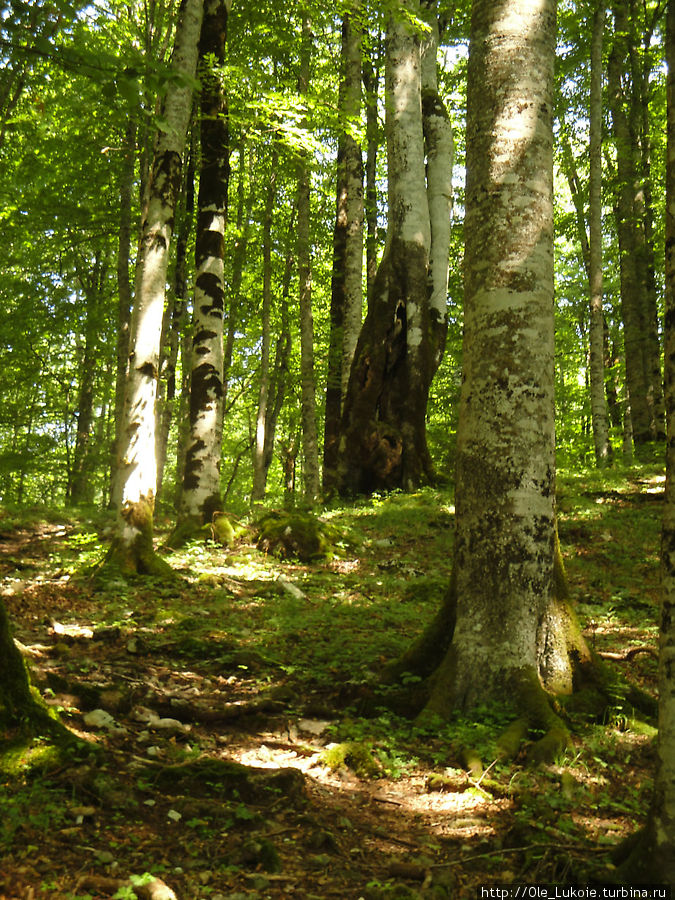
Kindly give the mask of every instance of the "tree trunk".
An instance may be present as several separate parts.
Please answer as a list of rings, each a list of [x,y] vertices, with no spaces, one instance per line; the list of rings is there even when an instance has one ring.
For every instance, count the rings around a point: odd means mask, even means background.
[[[590,325],[589,329],[591,404],[596,465],[602,469],[611,462],[607,408],[605,393],[604,350],[603,274],[602,269],[602,132],[603,122],[602,99],[602,78],[603,72],[602,49],[605,24],[605,0],[598,0],[593,19],[591,49],[591,80],[589,114],[590,122],[589,173],[589,277],[590,299]]]
[[[99,251],[90,271],[79,271],[78,275],[85,299],[84,348],[79,370],[80,376],[78,391],[77,428],[68,502],[74,506],[93,503],[93,488],[92,477],[94,465],[92,458],[92,427],[94,415],[94,394],[97,363],[97,342],[101,327],[100,318],[100,304],[106,272],[106,265]]]
[[[448,327],[447,300],[452,203],[452,177],[454,157],[453,132],[448,114],[438,89],[437,58],[440,37],[436,0],[423,0],[424,17],[430,27],[430,32],[425,41],[422,50],[422,105],[426,160],[427,198],[431,233],[430,255],[429,259],[431,295],[429,299],[431,335],[429,345],[424,347],[424,352],[432,352],[433,375],[437,371],[443,355]]]
[[[170,84],[164,101],[163,114],[168,129],[159,133],[154,157],[137,267],[136,293],[130,329],[128,376],[126,380],[123,416],[125,453],[121,465],[121,490],[116,533],[107,561],[127,573],[169,574],[171,570],[154,552],[152,543],[154,505],[156,486],[155,427],[155,404],[167,267],[187,129],[191,109],[192,89],[184,79],[194,79],[204,0],[185,0],[177,26],[172,68],[181,79]]]
[[[263,227],[263,290],[261,324],[260,378],[253,463],[253,481],[251,498],[252,502],[264,500],[266,490],[265,441],[269,402],[270,374],[270,346],[271,340],[270,323],[272,292],[272,221],[276,198],[276,172],[278,157],[276,147],[272,153]]]
[[[338,147],[336,216],[333,240],[333,268],[331,290],[330,331],[325,409],[323,474],[323,490],[330,493],[336,481],[342,402],[347,390],[349,374],[361,324],[363,251],[363,168],[361,148],[351,132],[360,115],[361,101],[361,54],[362,28],[359,23],[360,1],[355,1],[349,14],[344,15],[342,30],[342,57],[343,71],[340,92],[340,111],[346,122]]]
[[[117,341],[116,349],[115,416],[115,433],[111,473],[111,507],[117,509],[121,507],[122,486],[121,473],[121,463],[124,451],[124,423],[123,416],[125,387],[129,357],[129,331],[132,301],[132,291],[130,275],[131,219],[132,195],[135,165],[136,125],[131,120],[127,125],[125,133],[123,164],[119,183],[120,216],[118,232],[117,271],[118,299]]]
[[[314,331],[312,311],[312,285],[310,231],[310,168],[308,155],[303,151],[298,162],[297,199],[298,218],[297,233],[297,250],[299,281],[300,332],[301,354],[302,433],[304,470],[304,497],[311,503],[318,497],[320,486],[314,367]],[[303,17],[301,56],[298,86],[300,95],[307,98],[309,86],[312,34],[309,20],[306,13]],[[302,127],[309,128],[306,118]]]
[[[668,2],[666,30],[667,94],[666,213],[665,256],[665,357],[667,441],[666,462],[666,491],[662,535],[662,586],[660,628],[659,692],[659,729],[657,747],[657,767],[652,802],[647,825],[634,844],[631,853],[618,869],[620,879],[633,884],[654,883],[675,884],[675,1]]]
[[[653,364],[649,362],[651,348],[646,308],[646,278],[645,267],[643,207],[640,190],[636,191],[639,179],[636,151],[639,139],[639,112],[626,96],[622,86],[623,63],[630,55],[630,43],[633,33],[627,10],[626,0],[614,3],[614,42],[609,55],[608,82],[612,120],[616,145],[617,161],[616,214],[620,254],[621,295],[626,363],[626,378],[631,400],[631,413],[634,444],[640,445],[656,439],[658,430],[655,416],[652,377]]]
[[[28,735],[47,735],[73,738],[70,734],[48,710],[37,693],[31,686],[28,670],[20,652],[12,637],[9,619],[4,604],[0,600],[0,740],[12,739],[17,733]]]
[[[157,479],[156,508],[160,507],[162,501],[165,470],[170,430],[173,419],[176,393],[176,375],[181,335],[185,328],[188,303],[187,246],[193,223],[194,207],[194,152],[190,148],[182,194],[180,224],[176,242],[176,256],[173,283],[173,294],[164,314],[161,341],[162,357],[158,390],[156,454],[157,458]]]
[[[410,488],[431,477],[432,467],[426,444],[425,414],[428,390],[435,370],[432,331],[435,320],[429,306],[429,258],[431,234],[425,176],[421,84],[420,38],[406,19],[392,16],[389,23],[386,64],[386,118],[389,173],[389,222],[387,241],[369,301],[368,313],[359,337],[344,408],[338,467],[338,484],[341,494],[362,493],[398,487]],[[418,0],[410,0],[406,7],[415,15],[419,10]]]
[[[177,532],[196,529],[211,522],[214,513],[221,508],[220,468],[223,419],[223,323],[224,301],[224,237],[227,209],[229,173],[229,140],[225,97],[220,74],[211,70],[212,64],[223,65],[229,0],[205,0],[204,16],[199,47],[201,84],[201,154],[195,254],[196,274],[193,322],[192,364],[190,388],[190,429],[183,478],[182,506]]]
[[[474,0],[471,23],[471,48],[468,68],[464,376],[460,405],[456,467],[456,529],[454,565],[450,590],[433,626],[418,643],[419,659],[429,673],[437,662],[424,715],[448,715],[452,709],[468,709],[494,701],[511,704],[529,727],[545,729],[545,737],[533,747],[534,758],[549,758],[566,744],[569,736],[561,720],[550,709],[547,693],[571,693],[577,667],[591,659],[568,605],[555,533],[554,508],[554,357],[552,111],[556,19],[555,0],[534,4]]]
[[[380,144],[380,131],[378,109],[380,74],[382,59],[382,39],[380,30],[378,29],[373,56],[366,55],[363,64],[363,78],[365,93],[366,125],[366,162],[365,167],[366,185],[364,210],[366,225],[366,274],[367,296],[370,301],[373,285],[377,270],[378,244],[378,203],[377,180],[377,163]]]

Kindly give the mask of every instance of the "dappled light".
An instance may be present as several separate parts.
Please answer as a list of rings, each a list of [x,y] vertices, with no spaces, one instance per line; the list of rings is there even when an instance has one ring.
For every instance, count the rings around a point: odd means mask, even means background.
[[[452,493],[428,489],[412,494],[394,494],[327,511],[326,519],[350,541],[324,560],[304,564],[256,549],[254,529],[228,549],[197,541],[168,557],[183,581],[165,586],[111,580],[93,584],[88,573],[100,550],[96,529],[71,517],[53,526],[4,521],[1,562],[4,594],[38,686],[75,735],[113,760],[95,784],[90,764],[44,776],[45,817],[22,826],[28,842],[38,842],[59,890],[73,884],[71,850],[64,855],[57,837],[64,828],[93,848],[92,879],[111,872],[112,862],[125,871],[151,870],[155,862],[171,858],[158,873],[181,896],[188,896],[200,878],[220,892],[242,889],[257,877],[270,897],[286,898],[291,890],[309,896],[318,884],[333,884],[341,897],[355,896],[372,879],[416,878],[430,867],[436,884],[454,884],[463,898],[491,877],[552,881],[563,870],[604,878],[610,850],[644,818],[651,774],[653,729],[637,723],[619,699],[611,723],[576,718],[574,746],[556,764],[537,769],[499,759],[494,742],[497,726],[461,719],[427,731],[389,706],[393,696],[373,678],[387,659],[398,654],[434,612],[449,578]],[[656,662],[648,652],[623,660],[627,648],[655,649],[659,498],[647,500],[662,474],[647,466],[615,480],[604,507],[611,521],[583,515],[597,508],[593,473],[559,480],[561,539],[573,592],[579,601],[588,640],[647,690],[653,690]],[[293,770],[303,779],[303,801],[275,793],[265,801],[265,788],[239,787],[240,798],[223,796],[217,769],[204,780],[191,780],[190,767],[210,761],[217,765],[236,763],[262,778]],[[2,807],[5,824],[0,830],[16,879],[37,866],[20,850],[11,811],[21,798],[10,791]],[[264,865],[249,844],[269,839],[282,862],[281,878]],[[461,753],[468,742],[480,752],[484,771],[466,771]],[[638,577],[629,562],[637,534],[648,555]],[[188,781],[160,787],[156,779],[174,765]],[[611,553],[616,553],[611,584],[596,581]],[[228,849],[217,851],[224,817],[228,823]],[[14,590],[17,561],[21,560],[21,591]],[[187,845],[198,866],[186,866]]]

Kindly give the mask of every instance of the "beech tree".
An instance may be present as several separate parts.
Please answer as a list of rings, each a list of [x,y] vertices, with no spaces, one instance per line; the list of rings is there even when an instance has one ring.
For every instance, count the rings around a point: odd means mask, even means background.
[[[212,64],[223,65],[229,0],[206,0],[199,49],[201,82],[200,105],[201,160],[199,184],[195,260],[196,277],[194,303],[190,390],[190,432],[187,444],[179,522],[175,537],[183,537],[209,523],[221,506],[220,467],[223,421],[223,331],[224,293],[224,237],[227,209],[229,174],[229,137],[226,116],[226,102],[220,73],[209,70]]]
[[[169,251],[177,196],[179,191],[182,159],[192,102],[192,81],[195,77],[204,0],[184,0],[177,26],[172,64],[177,79],[168,86],[163,108],[166,129],[159,132],[152,168],[136,273],[136,288],[130,328],[129,363],[125,387],[123,413],[124,455],[119,462],[121,491],[116,531],[108,556],[108,562],[117,565],[122,571],[166,575],[171,569],[154,552],[152,543],[154,505],[156,488],[155,403]]]
[[[548,703],[551,695],[567,693],[596,677],[595,663],[577,624],[567,596],[555,528],[553,247],[552,112],[556,19],[556,1],[533,2],[473,0],[468,74],[464,364],[456,463],[456,530],[453,572],[448,595],[434,622],[410,651],[389,670],[392,675],[407,671],[430,677],[424,716],[448,716],[452,709],[466,710],[494,700],[513,704],[517,718],[505,741],[512,750],[531,727],[546,732],[532,747],[533,758],[552,758],[568,741],[567,729]]]
[[[438,191],[438,181],[425,179],[425,154],[433,172],[451,169],[452,161],[440,152],[449,145],[438,141],[438,122],[447,122],[447,115],[431,79],[427,79],[424,109],[422,99],[422,24],[419,0],[408,0],[390,16],[387,37],[385,93],[389,197],[387,242],[372,289],[367,315],[357,345],[344,404],[338,464],[338,486],[343,495],[397,487],[411,488],[433,477],[433,467],[427,446],[425,420],[429,388],[440,361],[446,325],[447,251],[434,253],[434,265],[439,265],[440,298],[430,266],[433,234],[430,217],[430,197]],[[429,52],[435,69],[436,43]],[[449,196],[441,216],[449,217]],[[449,229],[444,228],[444,236],[438,243],[446,242]],[[428,125],[425,148],[425,111]],[[431,28],[432,41],[438,30]]]

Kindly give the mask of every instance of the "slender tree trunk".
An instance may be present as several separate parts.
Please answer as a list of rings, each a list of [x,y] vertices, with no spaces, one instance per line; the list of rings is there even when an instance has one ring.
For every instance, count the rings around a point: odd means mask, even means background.
[[[367,145],[365,170],[366,180],[365,203],[366,238],[365,242],[366,252],[366,273],[367,295],[369,302],[377,269],[378,245],[378,204],[377,181],[377,163],[380,144],[380,131],[378,109],[379,90],[382,53],[382,43],[381,34],[378,29],[377,39],[375,43],[377,48],[372,58],[367,55],[363,62],[363,77],[365,93],[366,125],[366,141]]]
[[[431,293],[429,299],[431,336],[424,353],[432,352],[433,375],[437,371],[444,351],[448,325],[447,298],[452,202],[452,177],[454,157],[453,133],[448,113],[438,90],[437,57],[440,37],[436,0],[423,0],[424,16],[431,29],[422,49],[422,106],[426,159],[427,197],[431,235],[429,264]],[[425,387],[428,394],[429,385]]]
[[[324,491],[331,491],[336,481],[342,401],[346,393],[350,370],[361,324],[363,263],[363,168],[361,147],[351,134],[361,110],[361,55],[362,29],[359,23],[360,0],[355,1],[349,14],[344,15],[342,30],[342,55],[343,71],[340,92],[340,110],[347,124],[341,136],[338,151],[336,217],[333,240],[333,269],[331,291],[330,332],[325,409],[323,476]]]
[[[654,400],[648,356],[649,332],[645,314],[644,237],[641,212],[635,208],[638,177],[635,155],[639,135],[636,131],[635,113],[624,95],[621,81],[625,59],[629,56],[629,44],[631,33],[626,0],[620,0],[613,5],[615,38],[609,57],[608,76],[611,113],[617,153],[617,182],[616,215],[620,254],[621,293],[626,363],[626,378],[631,400],[631,413],[634,443],[640,445],[655,439],[657,431],[654,409]]]
[[[647,825],[626,861],[619,867],[619,877],[629,883],[675,883],[675,1],[669,0],[667,14],[666,38],[667,84],[667,124],[665,282],[666,311],[665,324],[665,358],[667,437],[666,464],[666,491],[662,535],[662,587],[660,627],[659,692],[659,726],[657,746],[657,768],[651,807]]]
[[[305,498],[311,503],[318,497],[320,485],[314,367],[314,332],[312,310],[312,284],[310,230],[310,167],[308,155],[302,152],[298,164],[297,208],[298,212],[297,239],[297,251],[299,282],[301,365],[302,421]],[[305,13],[303,20],[300,70],[298,84],[300,95],[307,98],[309,87],[312,34],[309,19]],[[303,127],[309,127],[306,119]]]
[[[204,15],[199,48],[201,81],[201,153],[195,257],[196,269],[190,397],[190,432],[183,475],[182,507],[178,529],[199,527],[211,522],[214,513],[221,508],[220,468],[223,418],[223,323],[224,301],[224,238],[227,209],[229,173],[229,141],[225,95],[219,74],[211,70],[212,60],[223,65],[229,0],[205,0]]]
[[[607,466],[611,459],[607,407],[605,395],[603,284],[602,259],[602,78],[603,70],[602,51],[605,22],[605,0],[598,1],[593,18],[591,53],[590,136],[589,161],[590,165],[589,184],[589,262],[590,318],[589,340],[590,344],[590,373],[592,418],[596,465],[601,468]]]
[[[80,367],[80,379],[78,393],[77,426],[69,495],[68,501],[74,506],[93,503],[92,468],[92,427],[94,415],[94,400],[95,378],[97,363],[97,344],[100,331],[100,304],[107,267],[100,252],[94,262],[90,273],[80,272],[79,276],[85,299],[86,318],[85,323],[85,340]]]
[[[187,246],[192,227],[194,211],[194,154],[191,148],[184,181],[180,226],[176,242],[176,256],[173,283],[173,294],[164,315],[161,342],[163,359],[161,363],[157,410],[157,483],[156,508],[161,505],[169,436],[174,414],[176,391],[176,375],[181,335],[185,328],[188,303]]]
[[[123,417],[124,405],[124,394],[129,356],[129,330],[132,301],[132,291],[130,273],[131,223],[132,195],[135,163],[136,127],[134,122],[130,120],[127,124],[125,133],[123,162],[120,178],[119,192],[120,200],[120,215],[118,235],[117,270],[118,304],[116,360],[115,405],[115,434],[111,478],[111,506],[116,509],[120,508],[122,492],[121,465],[124,451],[124,421]]]
[[[267,470],[265,464],[265,448],[266,426],[269,403],[270,375],[270,345],[271,341],[270,324],[272,293],[272,222],[276,198],[276,171],[278,155],[275,148],[272,154],[263,228],[263,286],[261,330],[260,379],[254,449],[252,494],[250,499],[254,502],[263,500],[265,495]]]
[[[136,293],[130,329],[129,368],[125,388],[124,413],[124,456],[121,467],[122,486],[116,533],[108,559],[123,571],[167,575],[171,570],[154,552],[152,543],[154,502],[156,488],[155,405],[168,258],[177,198],[180,187],[182,159],[192,100],[192,88],[182,80],[171,84],[165,97],[163,111],[168,128],[159,135],[153,163],[137,267]],[[177,27],[172,65],[175,74],[191,80],[195,75],[203,8],[203,0],[185,0]]]

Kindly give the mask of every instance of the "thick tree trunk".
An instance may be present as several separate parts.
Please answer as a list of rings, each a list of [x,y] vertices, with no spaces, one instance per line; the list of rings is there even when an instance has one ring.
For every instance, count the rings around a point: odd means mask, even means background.
[[[212,62],[223,64],[229,0],[205,0],[204,16],[199,47],[201,84],[201,154],[195,254],[196,274],[193,322],[192,364],[190,388],[190,436],[188,440],[183,478],[182,506],[177,532],[198,528],[211,522],[214,513],[221,508],[220,468],[223,418],[224,235],[227,211],[229,172],[229,140],[225,97],[220,75],[211,70]]]
[[[590,299],[590,327],[589,331],[591,404],[596,465],[601,468],[607,466],[611,460],[607,408],[605,393],[604,350],[603,276],[602,269],[602,132],[603,122],[602,99],[602,80],[603,70],[602,51],[605,22],[605,0],[598,0],[593,19],[591,50],[591,82],[589,110],[590,117],[589,178],[589,277]]]
[[[168,128],[159,134],[153,164],[137,266],[136,293],[130,329],[129,364],[123,412],[125,449],[121,467],[121,491],[116,534],[107,560],[127,573],[155,573],[166,576],[171,570],[154,552],[152,543],[154,502],[156,488],[155,405],[168,258],[177,196],[179,191],[183,153],[192,100],[192,88],[182,80],[171,84],[165,98],[163,112]],[[203,12],[203,0],[185,0],[177,27],[172,66],[176,74],[191,80],[195,76],[199,36]]]
[[[312,309],[312,283],[310,229],[310,167],[307,153],[302,153],[298,162],[297,195],[298,222],[297,231],[297,251],[299,288],[301,363],[301,394],[304,477],[304,492],[306,500],[311,503],[319,496],[320,476],[318,458],[318,448],[316,394],[314,371],[314,331]],[[309,20],[306,13],[303,18],[301,56],[298,86],[300,95],[307,97],[309,86],[312,34]],[[303,127],[307,128],[309,123],[305,120]]]
[[[657,748],[657,766],[652,803],[647,826],[639,836],[631,854],[619,869],[620,878],[630,883],[675,883],[675,1],[669,0],[667,14],[666,38],[667,82],[667,124],[665,285],[666,289],[665,348],[666,408],[667,419],[666,492],[662,536],[662,566],[663,574],[660,625],[659,699],[659,730]]]
[[[434,373],[433,326],[437,319],[430,310],[429,260],[431,233],[424,162],[420,40],[406,19],[392,15],[388,31],[386,69],[386,118],[389,171],[389,223],[387,242],[369,300],[368,313],[359,337],[344,408],[338,468],[338,487],[343,494],[401,487],[408,489],[431,477],[432,467],[426,443],[425,419],[428,391]],[[420,12],[418,0],[412,0],[406,5],[413,14]]]
[[[552,105],[556,15],[555,0],[535,4],[473,0],[468,78],[464,372],[458,431],[455,558],[450,592],[434,624],[417,644],[417,661],[425,675],[439,663],[432,675],[425,714],[446,716],[454,709],[467,709],[492,701],[512,703],[528,726],[547,731],[532,753],[536,757],[549,757],[567,743],[567,730],[549,706],[547,693],[571,693],[578,666],[591,660],[567,603],[554,522],[554,363]]]
[[[5,607],[0,600],[0,740],[13,738],[18,732],[30,735],[70,736],[66,729],[51,715],[39,696],[31,687],[28,671],[20,652],[12,637],[10,625]]]
[[[362,28],[358,22],[360,2],[356,0],[349,14],[344,16],[342,30],[342,56],[343,70],[340,93],[340,110],[347,124],[341,136],[338,151],[336,217],[333,241],[333,268],[331,289],[330,331],[325,409],[323,472],[323,491],[332,491],[336,481],[342,402],[347,390],[349,374],[361,325],[363,261],[363,168],[361,148],[351,132],[360,115],[361,101],[361,54]]]

